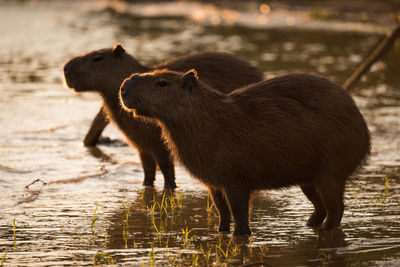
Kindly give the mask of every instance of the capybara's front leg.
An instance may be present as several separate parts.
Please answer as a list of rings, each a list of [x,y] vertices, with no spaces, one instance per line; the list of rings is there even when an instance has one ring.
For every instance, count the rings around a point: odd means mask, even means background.
[[[109,121],[102,107],[97,114],[92,123],[85,137],[83,142],[84,146],[90,147],[91,146],[95,146],[99,139],[101,134],[105,128],[109,123]]]
[[[218,231],[221,232],[229,232],[230,230],[231,215],[228,204],[227,203],[224,195],[222,191],[218,189],[212,188],[210,188],[210,193],[214,204],[219,214],[219,226]]]
[[[229,186],[224,189],[226,198],[235,221],[235,225],[233,235],[250,235],[251,233],[249,226],[249,208],[250,190],[245,187],[236,186],[238,187]]]
[[[144,152],[140,152],[139,156],[140,156],[141,161],[144,172],[144,180],[143,185],[146,186],[154,186],[154,183],[156,171],[156,163],[151,154]]]
[[[174,163],[170,156],[169,150],[165,149],[166,150],[162,152],[164,153],[155,153],[155,158],[158,165],[164,177],[164,188],[167,189],[174,189],[177,187],[175,182],[175,178]]]

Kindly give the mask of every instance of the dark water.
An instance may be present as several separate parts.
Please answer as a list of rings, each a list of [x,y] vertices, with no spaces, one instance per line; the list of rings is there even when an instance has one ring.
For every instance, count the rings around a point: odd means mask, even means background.
[[[94,49],[109,47],[119,41],[144,64],[151,65],[172,57],[195,51],[225,51],[233,53],[260,67],[268,77],[291,72],[310,72],[324,76],[342,84],[360,62],[376,45],[383,35],[379,32],[297,28],[286,26],[261,29],[235,25],[213,26],[177,17],[147,17],[119,15],[104,10],[100,2],[54,2],[27,3],[22,5],[6,2],[0,3],[0,241],[0,254],[5,266],[35,266],[111,264],[156,265],[216,265],[264,262],[269,266],[400,266],[400,78],[400,42],[379,62],[352,93],[368,123],[373,136],[373,155],[367,167],[348,182],[345,198],[346,208],[340,231],[324,237],[304,225],[313,208],[298,188],[279,191],[262,191],[254,199],[251,223],[254,235],[247,241],[216,233],[217,219],[208,201],[206,190],[178,166],[177,181],[179,188],[174,195],[164,194],[162,174],[157,173],[156,189],[142,188],[143,173],[136,152],[128,147],[100,145],[96,151],[81,146],[81,141],[100,105],[98,96],[89,94],[75,95],[63,86],[62,65],[69,57]],[[108,127],[104,134],[113,138],[123,138],[114,127]],[[37,179],[43,180],[30,186],[24,187]]]

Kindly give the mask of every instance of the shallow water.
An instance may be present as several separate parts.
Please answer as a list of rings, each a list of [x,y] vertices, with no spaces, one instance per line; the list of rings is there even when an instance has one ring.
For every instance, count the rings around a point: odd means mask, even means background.
[[[369,31],[339,31],[284,27],[251,28],[235,25],[212,26],[178,17],[147,17],[120,15],[100,10],[104,7],[98,1],[85,3],[55,1],[20,5],[7,2],[0,3],[0,126],[0,247],[5,266],[88,265],[103,263],[159,265],[224,264],[239,265],[243,263],[265,262],[267,266],[383,266],[400,264],[400,80],[397,75],[400,64],[400,42],[379,62],[352,93],[368,123],[373,136],[373,153],[368,166],[349,181],[345,197],[346,208],[341,230],[324,237],[304,225],[313,208],[298,188],[279,191],[262,191],[254,197],[251,225],[254,235],[247,241],[216,233],[217,218],[208,203],[206,190],[178,166],[177,171],[178,190],[172,195],[164,194],[162,174],[157,173],[156,189],[142,188],[143,173],[136,152],[124,145],[101,145],[91,150],[82,146],[81,141],[100,105],[98,96],[90,94],[75,95],[63,86],[62,65],[69,57],[94,49],[109,47],[119,41],[144,64],[151,65],[172,57],[195,51],[215,50],[232,52],[260,67],[268,77],[291,72],[310,72],[324,76],[342,84],[360,62],[376,45],[383,35]],[[109,126],[104,133],[114,139],[124,139],[114,127]],[[27,188],[35,179],[41,179]]]

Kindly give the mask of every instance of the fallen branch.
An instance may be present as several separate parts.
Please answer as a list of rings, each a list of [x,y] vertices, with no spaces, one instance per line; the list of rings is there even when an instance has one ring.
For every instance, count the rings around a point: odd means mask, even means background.
[[[17,131],[14,133],[19,134],[26,134],[43,133],[50,133],[55,131],[61,129],[68,127],[68,125],[60,125],[62,126],[57,126],[43,129],[31,130]]]
[[[74,178],[66,179],[62,179],[54,181],[49,182],[46,184],[60,184],[73,183],[77,183],[89,178],[96,178],[108,173],[108,172],[103,165],[101,167],[100,165],[101,173],[87,175],[79,176]]]
[[[400,35],[400,25],[396,25],[398,26],[393,30],[391,34],[386,36],[380,43],[378,46],[371,54],[353,73],[346,81],[343,85],[344,90],[351,90],[358,82],[362,75],[364,75],[376,61],[383,57],[384,54],[393,46],[394,42]]]
[[[99,167],[101,171],[100,173],[86,175],[80,176],[74,178],[66,179],[62,179],[49,182],[46,182],[40,179],[37,179],[24,187],[28,190],[30,186],[36,183],[41,182],[44,184],[42,185],[56,184],[63,183],[61,184],[70,183],[75,183],[80,182],[86,179],[90,178],[94,178],[99,177],[107,173],[109,173],[103,165]]]

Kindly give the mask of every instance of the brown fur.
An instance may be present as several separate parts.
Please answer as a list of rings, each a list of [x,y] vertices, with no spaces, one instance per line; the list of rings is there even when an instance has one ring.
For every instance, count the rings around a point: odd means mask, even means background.
[[[124,50],[118,43],[114,48],[98,50],[70,59],[64,66],[65,77],[68,86],[78,92],[94,91],[100,93],[103,99],[103,106],[107,114],[117,125],[127,138],[131,145],[138,150],[145,174],[144,185],[152,186],[155,178],[156,164],[160,167],[165,179],[165,188],[176,188],[174,166],[167,149],[161,138],[161,132],[159,127],[150,123],[135,119],[128,113],[121,109],[118,97],[120,85],[124,79],[133,73],[149,71],[150,69],[142,65]],[[186,71],[192,68],[197,69],[209,83],[220,88],[225,92],[231,92],[234,88],[262,80],[263,74],[255,67],[229,54],[223,53],[199,53],[171,60],[158,66],[154,69],[167,67],[177,71]]]
[[[140,75],[133,75],[122,84],[120,94],[124,108],[135,112],[136,116],[142,116],[158,120],[164,131],[164,137],[171,148],[190,172],[202,182],[208,186],[220,215],[220,231],[229,231],[230,220],[232,212],[235,222],[234,234],[250,234],[248,223],[249,201],[252,192],[259,189],[276,189],[299,185],[309,200],[313,203],[315,210],[307,224],[311,226],[319,226],[325,221],[323,229],[329,230],[339,226],[344,209],[343,196],[346,180],[356,168],[364,163],[370,152],[370,136],[366,123],[351,97],[339,86],[325,79],[305,74],[287,75],[264,81],[238,89],[228,94],[221,93],[199,80],[195,71],[190,71],[184,74],[166,70],[162,70]],[[164,86],[160,89],[159,81],[163,81]]]

